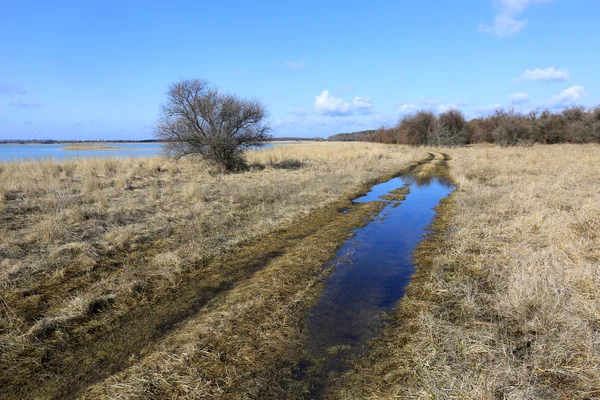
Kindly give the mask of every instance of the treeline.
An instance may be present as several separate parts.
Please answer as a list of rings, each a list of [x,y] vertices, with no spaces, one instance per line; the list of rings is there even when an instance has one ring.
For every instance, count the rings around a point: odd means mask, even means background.
[[[275,142],[278,141],[324,141],[325,139],[318,137],[309,138],[303,137],[273,137],[268,140]]]
[[[563,143],[583,143],[600,142],[600,106],[591,110],[578,106],[564,109],[563,111],[554,113],[548,110],[531,112],[524,114],[511,110],[500,109],[488,116],[467,121],[459,110],[449,110],[438,116],[429,111],[420,111],[402,118],[397,125],[391,128],[381,128],[372,134],[363,136],[358,140],[396,144],[449,146],[477,143],[494,143],[502,145],[509,145],[542,143],[546,144]]]
[[[366,130],[364,131],[355,132],[347,133],[341,133],[330,136],[327,140],[330,141],[361,141],[364,137],[375,134],[378,130]]]

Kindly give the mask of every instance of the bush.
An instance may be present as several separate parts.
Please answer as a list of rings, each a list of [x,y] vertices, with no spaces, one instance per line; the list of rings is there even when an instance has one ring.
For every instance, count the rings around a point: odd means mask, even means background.
[[[528,126],[521,124],[517,119],[506,119],[501,121],[499,125],[492,133],[494,140],[494,142],[503,145],[517,145],[518,143],[529,139],[530,130]]]
[[[460,110],[450,110],[443,113],[438,117],[430,111],[420,111],[415,114],[404,116],[394,128],[380,128],[376,133],[365,136],[361,140],[388,143],[418,145],[447,146],[486,142],[504,145],[513,145],[531,143],[553,144],[558,143],[581,143],[600,142],[600,106],[586,111],[585,107],[578,106],[568,108],[558,113],[554,113],[549,110],[533,110],[524,115],[511,110],[498,109],[487,117],[473,119],[467,122]]]
[[[461,111],[455,109],[451,109],[439,115],[438,122],[439,128],[433,132],[439,132],[437,139],[439,145],[464,145],[470,138],[469,126],[464,116]]]
[[[558,143],[565,141],[565,120],[560,116],[551,114],[548,110],[545,110],[535,122],[533,129],[533,134],[532,136],[535,141],[539,143],[551,144]]]
[[[227,171],[234,171],[247,168],[243,154],[246,149],[262,145],[270,138],[270,127],[265,121],[267,114],[265,107],[258,101],[242,99],[230,94],[225,94],[215,88],[210,88],[205,81],[194,79],[184,81],[171,85],[167,93],[167,101],[163,106],[156,134],[157,139],[166,142],[165,146],[167,153],[177,158],[189,155],[199,155],[208,160],[217,164]]]
[[[413,115],[408,115],[403,118],[402,119],[397,127],[399,134],[400,143],[414,145],[422,145],[426,143],[429,135],[429,131],[432,130],[436,120],[435,114],[427,111],[420,111]]]

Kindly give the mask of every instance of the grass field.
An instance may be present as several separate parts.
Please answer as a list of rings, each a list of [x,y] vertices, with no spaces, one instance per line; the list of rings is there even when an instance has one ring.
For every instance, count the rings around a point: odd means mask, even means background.
[[[600,397],[600,223],[600,146],[559,145],[522,148],[478,147],[449,150],[451,171],[459,190],[440,206],[435,228],[439,233],[428,238],[417,251],[417,273],[390,324],[374,344],[370,356],[356,363],[354,370],[330,393],[332,398],[354,399],[425,398],[498,399],[583,399]]]
[[[357,207],[357,213],[341,214],[338,209],[352,207],[348,198],[368,188],[369,184],[397,173],[427,156],[426,150],[373,144],[318,144],[287,145],[248,154],[253,170],[242,174],[213,174],[205,164],[192,160],[173,162],[162,158],[94,159],[8,163],[0,164],[0,220],[1,354],[0,398],[74,396],[88,386],[138,362],[174,330],[179,338],[185,331],[177,326],[193,316],[189,324],[198,324],[197,331],[216,329],[234,314],[244,330],[252,330],[256,321],[270,315],[276,322],[285,322],[287,310],[294,304],[269,300],[277,308],[261,311],[257,304],[235,299],[252,294],[251,302],[260,302],[256,292],[284,290],[274,298],[287,298],[291,292],[301,301],[310,301],[300,293],[316,279],[310,271],[318,271],[344,239],[374,211],[373,206]],[[300,269],[289,287],[267,283],[275,279],[292,279],[293,274],[254,275],[273,259],[313,269]],[[232,372],[230,386],[239,381],[235,375],[266,367],[268,359],[261,348],[240,347],[240,354],[256,363]],[[207,390],[225,390],[218,370],[209,382]],[[256,314],[245,317],[237,315],[246,307]],[[285,335],[282,326],[264,335]],[[221,357],[203,348],[214,364]],[[281,260],[282,254],[302,260]],[[251,292],[240,289],[249,286],[258,288]],[[186,346],[197,346],[189,336]],[[283,268],[274,264],[268,271]],[[158,384],[150,379],[149,386]]]
[[[600,396],[600,145],[564,145],[502,148],[494,146],[436,149],[357,143],[313,143],[277,147],[248,154],[252,170],[239,174],[218,174],[195,160],[172,162],[159,157],[145,158],[0,163],[0,397],[5,398],[303,398],[307,386],[295,375],[306,334],[305,317],[322,290],[323,266],[334,256],[336,248],[381,208],[379,203],[353,204],[349,200],[372,185],[436,154],[436,159],[420,166],[414,171],[425,176],[438,167],[441,153],[449,154],[448,172],[458,189],[439,206],[432,232],[415,252],[417,272],[385,329],[346,375],[331,382],[327,398],[351,399],[428,398],[500,399],[582,399]]]

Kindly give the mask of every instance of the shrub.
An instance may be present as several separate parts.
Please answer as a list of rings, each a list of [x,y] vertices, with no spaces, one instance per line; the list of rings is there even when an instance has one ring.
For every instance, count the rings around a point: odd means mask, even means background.
[[[361,140],[397,144],[447,146],[486,142],[507,145],[534,143],[554,144],[559,143],[581,143],[600,142],[600,106],[588,110],[580,106],[574,106],[557,113],[547,110],[533,110],[524,115],[512,110],[497,109],[491,115],[467,121],[459,110],[449,110],[437,116],[429,111],[420,111],[415,114],[406,116],[394,128],[380,128],[376,133],[364,136]]]
[[[470,136],[468,124],[461,110],[451,109],[439,115],[438,124],[438,128],[434,130],[434,133],[438,133],[437,138],[440,145],[460,145],[465,144]]]
[[[229,171],[245,169],[246,163],[243,154],[246,149],[262,145],[270,138],[270,126],[266,123],[267,111],[259,101],[242,99],[237,96],[223,93],[215,88],[210,88],[205,81],[194,79],[184,81],[171,85],[167,93],[167,101],[163,106],[162,113],[155,136],[160,140],[164,141],[167,153],[177,158],[189,155],[199,155]]]
[[[504,145],[516,145],[521,141],[529,139],[530,130],[528,126],[521,124],[517,119],[508,119],[508,118],[501,121],[499,125],[492,133],[495,142]]]
[[[436,117],[431,111],[420,111],[413,116],[410,116],[404,119],[401,123],[400,129],[402,130],[404,125],[406,133],[407,144],[426,144],[436,126]]]

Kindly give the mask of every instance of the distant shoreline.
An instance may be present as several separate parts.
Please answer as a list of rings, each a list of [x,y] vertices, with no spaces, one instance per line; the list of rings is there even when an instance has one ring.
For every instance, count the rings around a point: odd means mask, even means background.
[[[100,145],[123,144],[164,144],[164,141],[148,140],[113,140],[115,141],[103,140],[0,140],[0,145],[51,145],[74,144],[87,144]],[[265,143],[287,143],[308,142],[319,141],[323,139],[309,138],[274,138]]]
[[[60,150],[71,151],[108,151],[131,150],[141,150],[138,148],[131,148],[129,149],[121,147],[116,146],[112,146],[101,144],[89,143],[80,143],[76,144],[71,144],[64,147]]]
[[[32,141],[1,141],[0,146],[3,145],[80,145],[97,145],[102,146],[107,145],[107,146],[115,144],[162,144],[165,142],[153,141],[57,141],[53,142],[39,141],[40,142]]]

